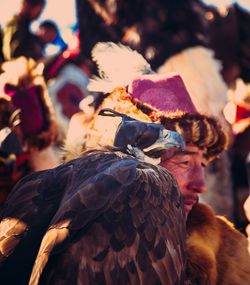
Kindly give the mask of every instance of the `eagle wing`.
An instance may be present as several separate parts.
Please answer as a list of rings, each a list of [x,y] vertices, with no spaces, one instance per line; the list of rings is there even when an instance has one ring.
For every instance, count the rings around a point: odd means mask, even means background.
[[[59,207],[52,220],[49,227],[44,236],[34,265],[29,284],[73,284],[182,284],[184,275],[185,255],[184,245],[185,241],[185,224],[181,197],[175,181],[171,175],[163,168],[139,161],[128,155],[113,152],[97,151],[75,160],[74,172],[70,185],[67,186]]]
[[[1,214],[0,231],[0,278],[1,282],[7,281],[3,284],[27,284],[41,241],[46,230],[58,208],[64,192],[64,188],[72,177],[71,173],[73,170],[72,164],[65,166],[61,166],[54,170],[48,170],[39,172],[35,172],[21,179],[12,190],[5,204],[5,206]],[[13,275],[13,267],[15,271]]]

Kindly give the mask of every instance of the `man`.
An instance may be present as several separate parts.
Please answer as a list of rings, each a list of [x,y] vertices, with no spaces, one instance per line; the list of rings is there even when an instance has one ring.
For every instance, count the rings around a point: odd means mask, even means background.
[[[85,131],[74,129],[74,133],[85,137],[83,148],[114,143],[115,131],[114,125],[117,126],[121,121],[117,118],[104,118],[97,115],[102,108],[110,108],[140,120],[161,123],[165,128],[179,132],[185,139],[187,146],[184,151],[166,152],[161,158],[160,165],[170,171],[176,179],[184,200],[184,207],[187,219],[188,233],[187,245],[188,249],[188,275],[193,284],[229,284],[248,284],[250,275],[250,258],[247,252],[247,239],[237,231],[226,221],[216,216],[207,206],[197,204],[200,193],[206,192],[204,170],[208,162],[219,155],[222,150],[228,148],[228,139],[226,133],[215,119],[198,113],[193,104],[180,76],[175,74],[140,74],[136,72],[152,73],[148,65],[133,51],[129,61],[129,50],[122,46],[116,46],[111,43],[103,43],[96,46],[93,52],[93,57],[100,69],[101,78],[92,79],[88,89],[96,92],[104,90],[105,95],[91,122],[85,125]],[[66,159],[68,154],[71,159],[76,145],[72,142],[69,135],[66,144],[68,151],[65,155]],[[73,129],[77,123],[78,116],[73,117],[71,123]],[[124,59],[123,63],[119,63],[119,55]],[[113,68],[109,63],[115,58]],[[227,268],[226,272],[223,268],[223,263]],[[78,138],[74,137],[75,141],[80,142]],[[87,122],[81,116],[82,122]],[[70,127],[69,134],[73,133]],[[234,249],[237,253],[233,254]]]
[[[143,61],[141,56],[123,46],[117,46],[110,43],[105,44],[98,43],[93,51],[93,57],[100,69],[100,74],[104,74],[101,79],[91,80],[89,86],[90,91],[104,91],[111,94],[106,95],[102,103],[94,116],[93,120],[86,127],[85,133],[86,141],[85,143],[86,147],[94,147],[98,145],[113,144],[115,130],[114,125],[117,126],[121,121],[117,118],[102,118],[97,115],[101,108],[111,108],[115,110],[126,114],[137,119],[160,123],[167,129],[174,130],[180,133],[185,139],[188,146],[184,153],[179,153],[170,158],[163,156],[160,165],[166,168],[176,176],[181,191],[185,200],[186,215],[191,210],[193,205],[197,202],[199,195],[205,191],[205,185],[204,168],[208,161],[218,156],[221,151],[227,147],[228,142],[226,133],[215,119],[209,117],[198,113],[184,84],[180,76],[172,73],[160,75],[156,74],[139,74],[142,73],[153,73],[147,62]],[[122,65],[119,61],[119,57],[125,59]],[[112,66],[108,63],[113,62],[112,57],[116,59]],[[70,144],[66,140],[66,145],[69,145],[69,153],[70,151]],[[78,131],[82,136],[82,131]]]
[[[3,51],[4,59],[7,61],[20,56],[30,57],[36,60],[42,58],[42,48],[40,40],[37,36],[32,34],[30,30],[30,26],[32,21],[36,20],[40,15],[44,8],[45,4],[45,0],[22,0],[21,6],[20,10],[18,14],[13,16],[3,29]]]
[[[48,44],[56,40],[57,37],[59,33],[57,25],[52,21],[48,20],[44,20],[44,21],[40,23],[38,31],[36,33],[41,39],[42,40],[44,44]]]
[[[187,216],[199,199],[199,195],[205,191],[205,178],[204,173],[205,167],[207,163],[204,157],[205,151],[200,149],[195,146],[187,146],[184,151],[177,151],[171,158],[165,157],[166,155],[162,157],[160,165],[170,171],[176,179],[181,192],[184,199],[184,207],[186,215]]]

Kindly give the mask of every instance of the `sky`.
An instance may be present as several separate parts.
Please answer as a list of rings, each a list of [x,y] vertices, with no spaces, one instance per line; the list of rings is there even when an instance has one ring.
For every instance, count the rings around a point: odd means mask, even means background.
[[[39,19],[40,21],[44,19],[51,19],[55,21],[58,25],[61,28],[70,26],[75,24],[76,22],[75,4],[75,0],[47,0],[47,3],[44,10]],[[20,4],[21,0],[10,0],[8,1],[4,0],[0,0],[0,24],[3,26],[10,17],[17,11]],[[8,5],[7,3],[12,3]]]
[[[242,6],[243,7],[249,10],[250,10],[250,0],[240,0],[236,1],[230,0],[201,0],[207,4],[216,6],[220,8],[221,7],[229,6],[231,4],[236,2]]]

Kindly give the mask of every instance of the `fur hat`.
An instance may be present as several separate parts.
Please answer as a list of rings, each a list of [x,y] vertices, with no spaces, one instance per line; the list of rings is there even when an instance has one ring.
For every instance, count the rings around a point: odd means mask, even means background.
[[[99,68],[100,78],[95,78],[90,81],[89,88],[90,91],[102,91],[105,93],[110,93],[104,100],[99,109],[104,108],[112,108],[117,111],[131,116],[137,119],[160,123],[167,129],[176,131],[183,136],[187,144],[194,144],[200,148],[205,149],[207,158],[215,158],[221,151],[227,147],[228,139],[226,133],[219,124],[216,119],[198,113],[184,84],[182,79],[178,74],[170,73],[162,75],[154,73],[151,69],[149,65],[141,55],[127,47],[110,43],[98,43],[93,50],[93,59],[96,61]],[[96,116],[91,125],[92,130],[103,131],[107,133],[106,128],[108,124],[99,122],[99,128]],[[118,59],[120,50],[120,58],[124,60],[124,66]],[[114,67],[110,64],[114,59]],[[105,136],[104,143],[109,140]],[[111,134],[110,127],[107,132]]]
[[[11,61],[7,62],[2,65],[3,72],[0,77],[0,88],[1,92],[10,98],[15,108],[20,110],[20,119],[21,121],[20,126],[22,133],[23,141],[29,150],[35,149],[40,150],[48,146],[56,140],[57,130],[53,106],[48,95],[45,83],[40,70],[41,66],[38,66],[32,59],[28,59],[21,57]]]
[[[140,108],[151,117],[156,117],[165,128],[179,132],[184,138],[187,144],[193,144],[201,148],[207,148],[207,158],[209,158],[217,155],[227,146],[227,137],[221,126],[219,124],[214,118],[199,114],[194,105],[181,77],[177,74],[169,73],[170,74],[158,75],[159,74],[142,75],[134,79],[128,88],[128,92],[133,100],[137,105]]]

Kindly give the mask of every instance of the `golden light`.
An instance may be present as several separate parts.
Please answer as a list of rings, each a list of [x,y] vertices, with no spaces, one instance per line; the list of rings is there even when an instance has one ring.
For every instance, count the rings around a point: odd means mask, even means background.
[[[239,77],[236,81],[236,87],[233,96],[234,100],[239,104],[243,105],[247,104],[250,92],[250,84],[245,84],[245,82],[240,78]],[[229,96],[231,95],[229,92]]]
[[[214,19],[214,14],[210,11],[205,13],[205,18],[209,21],[213,21]]]
[[[227,121],[231,124],[233,124],[235,122],[236,118],[236,109],[237,107],[235,103],[231,101],[229,102],[228,102],[224,108],[223,113]]]

